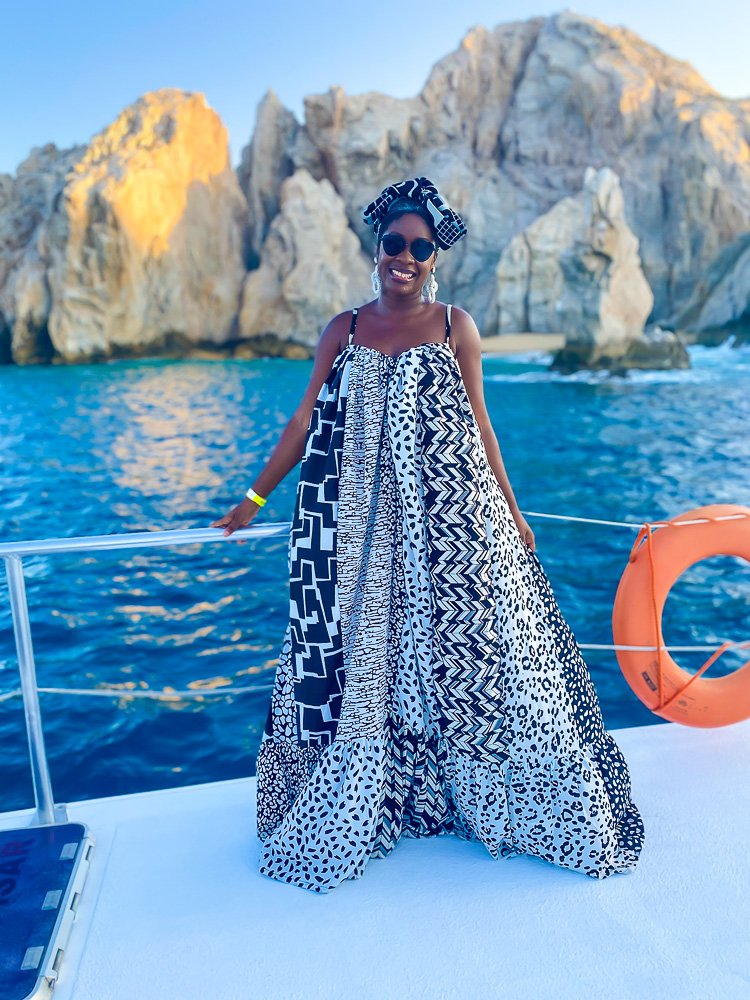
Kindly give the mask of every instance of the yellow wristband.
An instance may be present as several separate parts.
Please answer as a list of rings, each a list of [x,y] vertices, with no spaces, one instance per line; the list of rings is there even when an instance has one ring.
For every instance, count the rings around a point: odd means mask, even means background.
[[[252,500],[262,507],[267,501],[267,498],[264,498],[257,494],[252,488],[247,490],[246,497]]]

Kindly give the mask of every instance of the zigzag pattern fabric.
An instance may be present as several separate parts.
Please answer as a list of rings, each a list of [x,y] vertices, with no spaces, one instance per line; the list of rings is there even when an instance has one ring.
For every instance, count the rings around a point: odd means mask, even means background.
[[[403,838],[449,834],[483,843],[494,859],[527,854],[599,879],[635,868],[643,845],[644,825],[632,799],[628,767],[614,739],[604,729],[596,693],[572,632],[562,616],[538,557],[525,545],[487,459],[480,433],[449,341],[421,344],[394,357],[353,342],[355,311],[349,343],[339,354],[319,395],[308,432],[290,544],[290,621],[282,644],[266,726],[257,761],[257,817],[263,875],[318,892],[327,892],[346,879],[361,877],[371,858],[385,858]]]

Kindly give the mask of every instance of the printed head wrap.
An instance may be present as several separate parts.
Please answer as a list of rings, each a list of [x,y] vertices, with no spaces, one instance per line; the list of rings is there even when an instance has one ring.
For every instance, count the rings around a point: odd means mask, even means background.
[[[375,234],[379,237],[382,222],[392,209],[399,207],[407,207],[410,201],[423,210],[418,214],[426,214],[429,218],[436,235],[437,246],[446,250],[464,236],[467,232],[465,224],[459,215],[445,203],[434,184],[425,177],[417,177],[387,186],[374,201],[369,204],[363,213],[363,218],[366,223],[374,226]]]

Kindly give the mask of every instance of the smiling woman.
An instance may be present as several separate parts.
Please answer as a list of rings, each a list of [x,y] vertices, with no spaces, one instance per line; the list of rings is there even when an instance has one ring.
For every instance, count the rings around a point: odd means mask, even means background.
[[[389,224],[389,229],[379,241],[380,255],[374,258],[376,265],[383,264],[385,275],[393,278],[397,283],[406,284],[415,282],[428,291],[424,297],[427,302],[434,302],[437,286],[434,263],[437,256],[437,248],[430,238],[423,236],[410,237],[410,233],[420,229],[429,231],[429,227],[413,211],[407,208],[395,213]],[[381,282],[380,270],[377,266],[373,276],[373,289],[377,294],[380,290]]]
[[[395,218],[391,222],[393,229],[385,233],[380,241],[383,253],[386,257],[394,258],[403,253],[407,249],[415,261],[421,263],[432,263],[437,254],[437,249],[434,243],[428,238],[418,237],[409,242],[402,232],[398,231],[396,220],[399,214],[394,213]],[[417,271],[409,269],[409,264],[389,267],[389,271],[399,280],[410,281],[419,276]],[[434,301],[437,284],[433,281],[430,285],[427,296],[427,301]],[[401,215],[405,213],[415,214],[407,208],[402,210]],[[435,269],[433,264],[430,271],[430,276],[434,276]],[[377,293],[380,289],[379,283],[373,289]],[[376,256],[375,263],[379,262]]]
[[[289,547],[290,610],[257,762],[257,825],[261,844],[261,873],[321,893],[363,873],[370,858],[383,858],[405,837],[447,834],[482,842],[495,859],[527,853],[598,879],[636,867],[645,834],[639,811],[631,800],[629,771],[619,747],[604,729],[597,695],[575,639],[562,616],[535,550],[535,539],[515,500],[484,403],[480,335],[468,312],[435,300],[437,256],[467,234],[463,222],[424,176],[386,187],[363,215],[377,233],[372,301],[334,317],[322,332],[308,388],[266,466],[241,504],[213,523],[229,534],[255,517],[269,491],[302,459]]]

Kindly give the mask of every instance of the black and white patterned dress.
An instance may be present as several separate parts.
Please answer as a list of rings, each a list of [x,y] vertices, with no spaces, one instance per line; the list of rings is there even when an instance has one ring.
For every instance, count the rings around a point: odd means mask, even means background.
[[[636,866],[645,834],[622,751],[604,728],[596,692],[572,632],[562,616],[539,558],[523,541],[486,456],[482,440],[450,341],[450,305],[446,314],[446,340],[414,346],[395,357],[353,342],[357,310],[353,311],[348,345],[341,351],[319,393],[308,430],[289,545],[290,618],[281,648],[269,711],[257,762],[257,815],[262,874],[321,893],[363,874],[369,859],[386,857],[401,838],[451,834],[483,843],[496,859],[526,853],[599,879]]]

